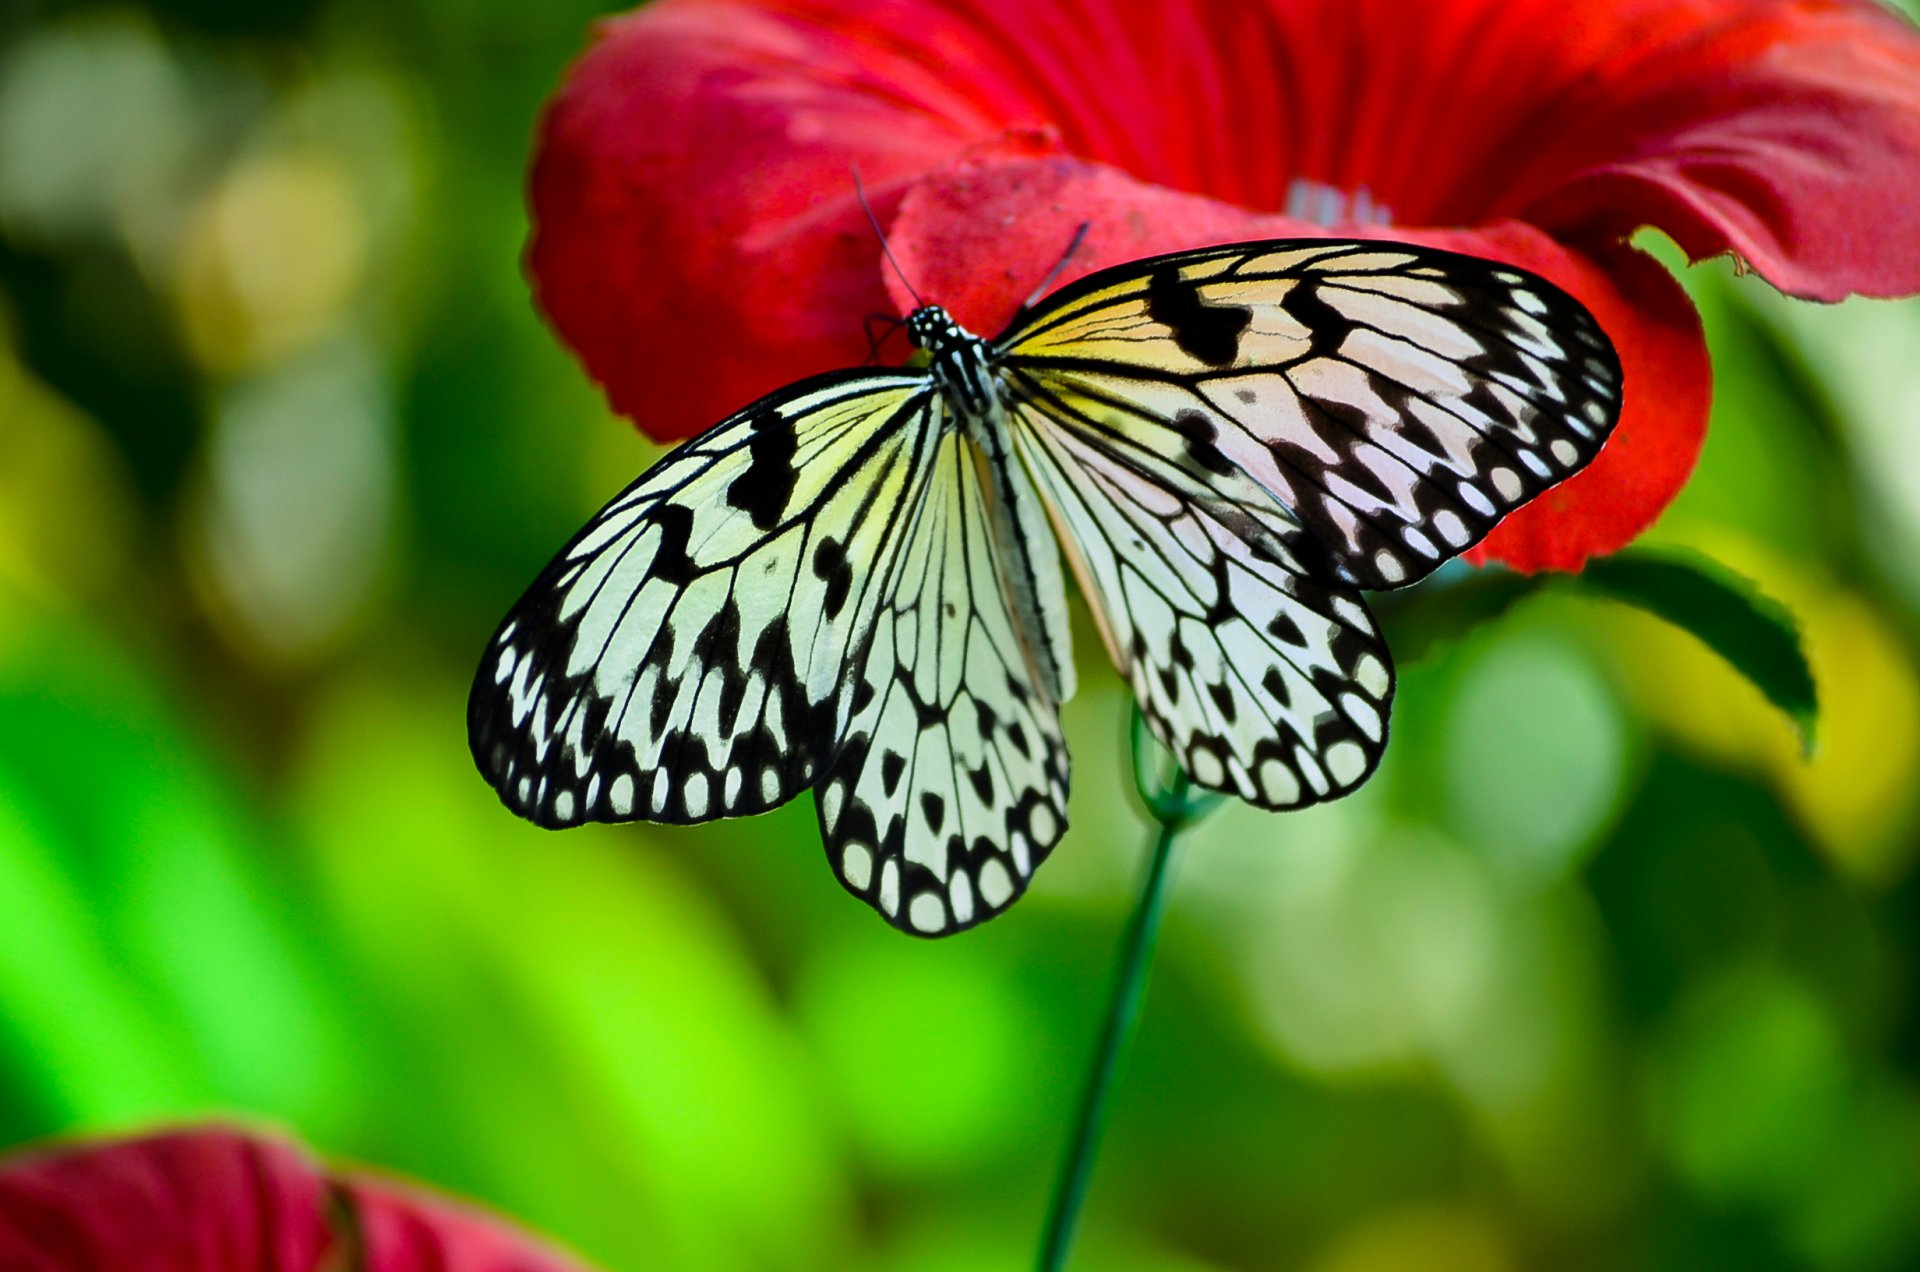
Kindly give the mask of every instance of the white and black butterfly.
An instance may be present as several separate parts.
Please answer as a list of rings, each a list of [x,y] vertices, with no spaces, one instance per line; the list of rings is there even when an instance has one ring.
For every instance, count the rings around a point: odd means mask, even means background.
[[[1502,264],[1396,243],[1304,240],[1244,243],[1146,259],[1092,274],[1059,290],[988,342],[926,305],[906,322],[926,367],[830,372],[771,394],[669,454],[604,508],[543,572],[492,638],[470,696],[470,743],[479,767],[512,810],[544,826],[637,819],[680,824],[766,811],[812,786],[828,857],[841,882],[902,930],[931,936],[968,928],[1011,904],[1064,831],[1068,772],[1057,708],[1074,690],[1059,543],[1152,730],[1200,784],[1279,810],[1345,795],[1371,775],[1386,743],[1393,666],[1359,589],[1406,586],[1482,539],[1503,516],[1591,461],[1619,416],[1622,371],[1610,343],[1586,309],[1547,281]]]

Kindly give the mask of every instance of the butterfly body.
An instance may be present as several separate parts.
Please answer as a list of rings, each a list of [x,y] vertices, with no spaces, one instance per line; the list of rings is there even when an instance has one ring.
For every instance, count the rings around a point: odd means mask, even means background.
[[[1198,783],[1277,810],[1334,798],[1364,782],[1385,748],[1392,664],[1359,589],[1407,585],[1480,539],[1504,514],[1591,460],[1618,414],[1619,364],[1591,316],[1547,282],[1500,265],[1402,245],[1315,240],[1242,244],[1159,257],[1087,276],[1045,299],[992,341],[970,334],[937,305],[918,308],[905,323],[925,368],[831,372],[766,397],[665,457],[597,515],[530,588],[491,642],[468,707],[475,760],[510,808],[544,825],[637,819],[681,823],[763,811],[812,786],[829,859],[841,882],[900,928],[927,936],[965,929],[1011,904],[1065,828],[1069,764],[1057,710],[1074,689],[1061,550],[1150,726]]]
[[[1004,419],[1004,404],[995,373],[995,353],[991,343],[960,326],[942,307],[928,304],[915,310],[906,320],[905,326],[910,344],[928,354],[928,372],[952,419],[975,431]]]

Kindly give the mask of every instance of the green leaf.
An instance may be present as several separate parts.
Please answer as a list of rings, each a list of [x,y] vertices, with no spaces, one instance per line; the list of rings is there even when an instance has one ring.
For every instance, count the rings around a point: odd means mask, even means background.
[[[1580,586],[1652,613],[1698,638],[1744,676],[1793,721],[1801,737],[1803,753],[1812,753],[1817,721],[1817,692],[1797,621],[1781,603],[1763,594],[1754,582],[1699,554],[1639,549],[1590,561],[1576,580]]]

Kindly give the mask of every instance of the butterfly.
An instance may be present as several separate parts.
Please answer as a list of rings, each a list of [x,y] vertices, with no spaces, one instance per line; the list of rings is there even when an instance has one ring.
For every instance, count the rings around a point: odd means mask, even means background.
[[[831,371],[770,394],[666,455],[591,519],[514,606],[487,647],[469,699],[470,746],[479,768],[511,810],[548,828],[599,820],[686,823],[765,812],[812,787],[825,851],[841,883],[905,932],[938,936],[975,925],[1013,903],[1065,830],[1069,765],[1058,710],[1075,689],[1061,550],[1151,730],[1197,783],[1279,811],[1348,794],[1374,771],[1386,743],[1394,667],[1361,590],[1405,587],[1478,542],[1508,513],[1593,460],[1619,416],[1622,373],[1609,339],[1582,305],[1542,278],[1503,264],[1401,243],[1301,240],[1250,242],[1147,258],[1085,275],[1027,309],[995,340],[977,337],[928,304],[904,320],[922,366]]]

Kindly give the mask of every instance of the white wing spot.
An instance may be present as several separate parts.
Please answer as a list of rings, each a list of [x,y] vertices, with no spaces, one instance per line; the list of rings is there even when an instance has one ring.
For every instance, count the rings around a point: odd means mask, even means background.
[[[1298,779],[1290,769],[1277,759],[1269,758],[1262,763],[1257,775],[1261,790],[1269,804],[1281,806],[1293,804],[1300,798],[1300,785]]]
[[[1459,516],[1450,510],[1438,513],[1433,522],[1434,527],[1448,545],[1458,548],[1466,544],[1471,539],[1471,533]]]
[[[516,652],[512,647],[503,645],[496,668],[495,679],[496,683],[504,683],[512,676],[517,660]]]
[[[830,830],[837,824],[844,797],[843,785],[836,782],[829,785],[821,796],[822,823]]]
[[[1348,693],[1341,696],[1341,704],[1351,721],[1371,740],[1377,743],[1382,736],[1380,716],[1372,705],[1359,695]]]
[[[1359,745],[1350,741],[1343,741],[1330,748],[1325,756],[1328,771],[1340,786],[1350,786],[1365,772],[1367,766],[1365,753]]]
[[[1478,487],[1469,482],[1460,482],[1457,492],[1462,501],[1472,510],[1484,516],[1494,516],[1497,511],[1496,507]]]
[[[656,771],[656,775],[652,786],[651,799],[653,810],[657,813],[665,809],[669,791],[669,780],[667,771],[663,768]]]
[[[886,914],[890,916],[897,914],[899,907],[900,870],[897,860],[889,858],[882,864],[878,899],[881,907]]]
[[[1218,788],[1224,780],[1226,775],[1219,759],[1212,751],[1204,749],[1196,749],[1189,758],[1189,768],[1192,776],[1199,784],[1212,788]]]
[[[573,817],[575,809],[575,799],[571,791],[561,791],[554,796],[553,803],[553,809],[556,817],[562,820],[569,820]]]
[[[1375,565],[1381,576],[1387,583],[1398,583],[1405,577],[1406,571],[1395,554],[1383,549],[1375,553]],[[1409,532],[1418,534],[1409,527]]]
[[[844,847],[841,864],[843,877],[856,889],[865,892],[871,883],[873,860],[871,851],[865,844],[849,843]]]
[[[633,808],[634,782],[630,775],[622,773],[615,778],[609,789],[609,801],[615,813],[623,817],[630,815]]]
[[[1371,630],[1372,625],[1365,609],[1345,596],[1335,596],[1332,602],[1336,614],[1349,626],[1362,630]]]
[[[763,798],[766,802],[770,803],[777,799],[779,794],[779,775],[776,769],[769,766],[763,770],[761,777],[761,787]]]
[[[1572,465],[1579,458],[1579,450],[1569,441],[1562,438],[1552,441],[1550,448],[1552,454],[1562,465]]]
[[[682,794],[684,807],[689,818],[701,818],[707,814],[709,802],[709,783],[705,774],[696,772],[687,777]]]
[[[1326,777],[1313,753],[1304,746],[1296,746],[1294,754],[1295,767],[1304,778],[1316,798],[1326,797],[1329,787]]]
[[[738,802],[743,782],[741,770],[737,768],[731,768],[726,775],[722,798],[723,807],[732,808]]]
[[[964,924],[972,921],[975,906],[973,889],[970,877],[964,869],[959,869],[949,883],[949,897],[953,916],[956,923]]]
[[[999,857],[991,857],[980,871],[979,894],[989,907],[996,910],[1006,905],[1013,895],[1012,881]]]
[[[1366,654],[1357,663],[1354,673],[1354,679],[1369,694],[1376,699],[1383,698],[1390,684],[1390,677],[1384,664],[1372,654]]]
[[[1032,868],[1029,843],[1025,835],[1016,831],[1011,837],[1009,846],[1016,869],[1021,876],[1025,877],[1031,874]]]
[[[1488,475],[1492,484],[1503,499],[1509,502],[1517,500],[1523,492],[1524,487],[1517,473],[1507,467],[1499,467],[1492,470]]]
[[[912,899],[909,909],[909,920],[913,927],[922,932],[931,933],[939,931],[947,926],[946,907],[935,893],[925,892],[917,895]]]
[[[1051,809],[1046,804],[1036,804],[1029,815],[1028,826],[1036,842],[1043,845],[1050,844],[1057,836],[1059,829]]]

